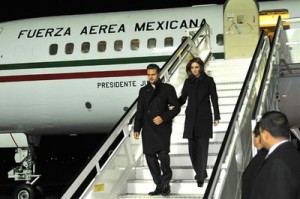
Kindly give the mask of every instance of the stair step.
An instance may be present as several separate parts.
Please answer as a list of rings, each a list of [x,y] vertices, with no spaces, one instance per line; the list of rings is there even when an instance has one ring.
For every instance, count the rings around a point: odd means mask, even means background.
[[[174,130],[171,132],[175,133],[180,132],[178,133],[182,133],[184,129],[184,124],[183,126],[182,122],[177,122],[179,123],[173,122],[172,129]],[[226,123],[220,122],[217,126],[213,126],[213,131],[226,131],[228,127],[228,123]]]
[[[215,67],[217,68],[221,67],[222,68],[226,67],[226,69],[232,67],[240,67],[248,63],[250,64],[251,60],[251,58],[242,58],[238,59],[215,59],[211,61],[209,61],[208,66],[207,64],[206,68],[211,68]]]
[[[122,199],[129,199],[144,198],[148,199],[153,198],[166,198],[166,197],[170,199],[178,198],[182,199],[187,198],[198,198],[198,199],[203,197],[204,194],[174,194],[172,193],[168,196],[161,196],[163,195],[155,196],[150,196],[147,194],[127,194],[121,195],[117,198]]]
[[[235,105],[238,98],[238,95],[229,95],[225,96],[218,96],[219,100],[218,98],[219,106],[228,105]],[[185,110],[186,108],[187,103],[182,106],[181,107],[181,112]]]
[[[192,166],[191,161],[188,153],[184,154],[174,154],[170,153],[170,163],[171,167],[176,166]],[[209,153],[208,156],[207,165],[214,165],[215,162],[218,154],[216,153]],[[142,158],[141,163],[140,161],[140,166],[147,166],[147,163],[145,158]]]
[[[173,142],[171,145],[170,149],[170,153],[175,154],[187,154],[188,152],[188,143],[187,139],[181,139],[183,140],[179,140],[179,142]],[[221,146],[222,142],[210,142],[209,145],[209,153],[218,153]]]
[[[229,103],[224,104],[220,104],[219,102],[219,108],[220,112],[222,112],[229,112],[225,110],[223,111],[222,110],[222,109],[226,109],[226,108],[230,107],[234,108],[236,104],[235,103],[227,104]],[[185,103],[182,107],[181,105],[181,109],[179,114],[177,115],[181,116],[179,115],[184,115],[185,117],[185,111],[187,107]],[[229,94],[226,98],[224,95],[223,99],[224,97],[224,100],[228,98],[236,98],[235,101],[238,99],[238,96],[233,97],[230,95],[229,97]],[[213,107],[211,104],[211,108],[213,111]]]
[[[219,96],[218,103],[219,101],[219,106],[222,105],[230,105],[234,104],[235,105],[237,101],[238,97],[236,96],[229,96],[225,97]]]
[[[171,143],[176,143],[185,142],[183,138],[182,139],[183,131],[181,131],[173,130],[173,132],[171,136]],[[224,138],[225,132],[227,131],[214,131],[213,136],[213,138],[210,138],[210,142],[222,142]]]
[[[227,122],[228,124],[232,116],[232,113],[233,112],[235,107],[234,107],[232,111],[232,112],[224,112],[220,112],[220,116],[221,118],[220,123],[225,123]],[[173,120],[174,124],[176,121],[177,123],[182,122],[183,125],[185,118],[185,114],[184,112],[180,112]],[[230,104],[229,106],[231,106]],[[231,109],[230,107],[229,109]]]
[[[240,93],[240,89],[230,89],[232,90],[226,89],[228,90],[218,90],[217,92],[218,96],[227,97],[227,96],[231,97],[232,96],[236,96],[238,97]]]
[[[233,74],[237,74],[235,73],[241,74],[241,72],[242,72],[246,73],[249,68],[250,62],[245,62],[241,65],[231,64],[230,65],[215,63],[217,64],[211,64],[205,68],[205,72],[210,75],[217,74],[224,74],[227,76]]]
[[[218,98],[221,119],[219,125],[213,127],[213,137],[209,141],[209,150],[207,167],[208,177],[205,181],[203,187],[199,188],[194,179],[195,173],[192,167],[188,151],[188,140],[183,138],[182,139],[185,119],[185,111],[187,103],[181,107],[181,112],[173,119],[173,129],[171,139],[170,154],[173,176],[170,183],[171,189],[171,195],[166,197],[169,198],[203,198],[208,181],[211,174],[220,148],[237,102],[239,94],[244,82],[245,76],[250,65],[251,59],[241,59],[227,60],[221,59],[219,60],[210,61],[205,68],[207,74],[213,77],[216,84],[219,100]],[[118,199],[151,198],[166,198],[163,196],[150,196],[147,194],[155,189],[155,184],[154,184],[144,156],[140,160],[140,166],[137,166],[134,170],[133,179],[128,180],[126,194],[121,194]],[[179,96],[182,88],[183,84],[177,84],[176,90]]]
[[[191,165],[189,166],[182,166],[172,167],[173,177],[172,175],[172,180],[193,180],[195,175],[195,173]],[[140,167],[136,167],[135,170],[135,179],[138,180],[143,180],[143,179],[147,180],[151,180],[152,178],[149,168],[146,166],[142,166]],[[210,177],[212,172],[213,166],[214,165],[211,165],[207,167],[208,178],[209,177]]]
[[[231,83],[229,83],[218,84],[216,85],[217,91],[226,90],[237,89],[241,89],[243,85],[243,81],[239,82]]]
[[[232,113],[222,113],[221,111],[220,115],[221,119],[220,122],[228,122],[228,124],[232,116]]]
[[[203,187],[198,187],[196,181],[194,180],[171,180],[170,185],[172,194],[204,194],[206,186],[207,186],[208,180],[206,179],[203,185]],[[153,181],[152,179],[147,180],[143,179],[144,180],[129,180],[127,186],[127,193],[130,194],[134,194],[132,193],[139,194],[146,194],[154,190],[156,186]]]

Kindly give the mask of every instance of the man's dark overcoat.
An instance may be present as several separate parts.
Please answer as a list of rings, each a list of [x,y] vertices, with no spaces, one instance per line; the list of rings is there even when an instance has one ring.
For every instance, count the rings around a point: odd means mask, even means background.
[[[257,154],[253,157],[245,169],[242,175],[242,188],[241,199],[249,199],[254,179],[262,165],[265,158],[268,152],[268,150],[264,148],[263,148],[259,150],[258,150]]]
[[[170,151],[170,138],[172,130],[172,120],[180,111],[180,106],[175,89],[169,84],[163,83],[159,80],[155,85],[155,90],[150,83],[140,89],[139,93],[137,109],[134,126],[134,132],[141,132],[142,141],[144,154],[154,154],[161,150]],[[154,124],[153,120],[156,116],[160,116],[162,118],[163,122],[159,125]],[[168,105],[172,105],[175,107],[171,110],[169,110]]]
[[[300,156],[299,152],[296,147],[289,141],[278,146],[268,157],[264,162],[255,178],[251,191],[251,194],[249,198],[254,199],[300,199]]]
[[[208,76],[204,73],[198,78],[194,76],[190,77],[185,80],[179,100],[181,105],[185,103],[188,97],[188,103],[185,112],[186,117],[185,122],[185,126],[183,136],[183,138],[188,138],[201,137],[212,138],[212,126],[213,122],[212,120],[211,101],[213,106],[214,112],[214,119],[219,121],[220,117],[218,101],[218,96],[216,90],[216,86],[214,81],[212,77]]]

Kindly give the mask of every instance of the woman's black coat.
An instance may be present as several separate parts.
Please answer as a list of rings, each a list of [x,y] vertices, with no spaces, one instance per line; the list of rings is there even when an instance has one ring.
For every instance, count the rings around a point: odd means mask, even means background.
[[[168,84],[157,81],[155,90],[150,83],[140,89],[139,93],[137,109],[134,126],[134,132],[140,132],[142,128],[141,137],[142,135],[143,150],[144,154],[154,154],[162,150],[170,151],[170,138],[172,130],[172,120],[180,111],[180,105],[174,87]],[[160,116],[162,118],[163,122],[159,125],[154,124],[153,120],[156,116]],[[172,105],[175,107],[171,110],[169,110],[168,105]]]
[[[212,119],[211,102],[213,106],[214,112],[214,119],[219,121],[220,117],[218,101],[218,96],[216,90],[216,86],[214,81],[212,77],[203,74],[197,78],[195,76],[187,78],[184,83],[181,94],[179,98],[180,104],[183,105],[188,97],[188,102],[187,107],[185,112],[186,114],[185,125],[184,129],[183,138],[188,138],[201,137],[212,138],[212,127],[213,123]]]

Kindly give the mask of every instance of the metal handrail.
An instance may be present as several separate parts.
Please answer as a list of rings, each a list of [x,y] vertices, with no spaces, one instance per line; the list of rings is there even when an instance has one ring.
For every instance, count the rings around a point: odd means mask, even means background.
[[[130,138],[130,134],[132,131],[132,123],[136,112],[137,102],[137,98],[132,105],[120,119],[112,130],[108,139],[107,140],[96,153],[86,166],[73,182],[62,196],[61,198],[66,199],[72,198],[78,189],[83,189],[87,191],[92,184],[96,177],[101,175],[101,174],[109,163],[114,158],[118,151],[126,142]],[[209,34],[209,27],[205,20],[201,24],[201,26],[197,32],[193,39],[187,38],[183,42],[164,65],[160,73],[160,76],[163,82],[168,82],[171,78],[174,73],[178,70],[179,66],[185,67],[185,62],[192,57],[200,55],[201,49],[197,49],[197,46],[203,48],[208,48],[204,50],[210,52],[205,55],[201,55],[203,60],[208,60],[211,55],[210,50],[210,43],[206,41],[210,37],[206,35]],[[104,156],[114,143],[121,135],[121,139],[111,154],[102,166],[98,163]],[[132,152],[132,154],[127,154],[131,162],[130,168],[134,166],[134,162],[142,155],[142,151],[140,150],[134,152],[130,149],[128,150]],[[203,41],[207,43],[205,45],[201,45]],[[85,181],[89,181],[89,185],[86,185]],[[126,169],[127,172],[130,169]],[[85,186],[82,188],[80,187]]]
[[[252,91],[251,89],[256,78],[260,78],[257,75],[260,67],[264,67],[265,63],[261,63],[262,55],[269,52],[269,40],[266,33],[262,32],[260,38],[250,65],[238,99],[232,116],[231,118],[226,132],[216,160],[215,165],[213,170],[207,187],[203,198],[208,199],[214,198],[215,197],[217,191],[222,192],[224,187],[217,188],[220,178],[225,177],[222,175],[226,175],[226,170],[229,164],[230,164],[231,158],[234,153],[235,145],[238,134],[239,128],[240,128],[238,120],[244,113],[249,95],[249,92],[257,92],[254,90]],[[223,193],[217,193],[217,194],[221,195]]]

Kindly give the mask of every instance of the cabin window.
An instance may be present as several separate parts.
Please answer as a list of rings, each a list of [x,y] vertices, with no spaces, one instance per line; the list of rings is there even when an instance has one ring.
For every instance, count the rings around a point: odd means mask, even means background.
[[[156,47],[156,39],[154,38],[149,38],[147,42],[147,47],[150,49],[152,49]]]
[[[121,40],[116,40],[114,43],[114,50],[117,51],[121,51],[123,48],[123,41]]]
[[[106,50],[107,45],[106,41],[99,41],[98,44],[98,52],[105,52]]]
[[[74,43],[67,43],[65,47],[65,53],[68,54],[72,54],[74,50]]]
[[[173,45],[173,38],[171,37],[166,37],[164,41],[164,46],[167,47],[172,47]]]
[[[244,24],[245,22],[245,18],[244,20],[245,16],[246,15],[238,15],[237,18],[237,23],[240,24]]]
[[[131,40],[131,46],[130,44],[131,50],[138,50],[139,48],[140,43],[139,39],[135,39]]]
[[[49,54],[52,55],[56,55],[58,51],[58,44],[51,44],[49,50]]]
[[[222,46],[224,45],[224,39],[223,34],[220,34],[216,35],[216,41],[217,45]]]
[[[81,46],[81,52],[84,53],[88,53],[90,50],[90,43],[88,42],[83,42]]]

